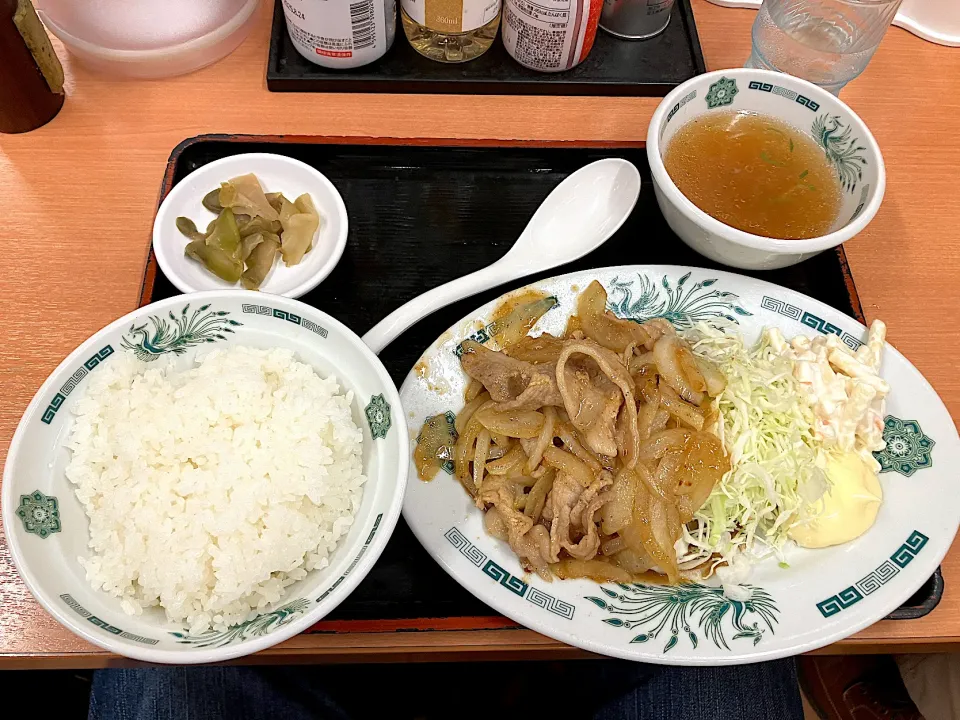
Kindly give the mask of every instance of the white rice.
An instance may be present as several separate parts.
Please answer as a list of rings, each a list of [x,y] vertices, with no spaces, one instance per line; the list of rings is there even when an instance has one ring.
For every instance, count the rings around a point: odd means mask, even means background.
[[[362,433],[351,416],[352,392],[343,392],[335,377],[323,378],[287,350],[231,347],[201,356],[189,370],[178,370],[172,357],[144,363],[128,352],[118,353],[90,376],[84,395],[74,404],[75,419],[67,444],[73,455],[66,472],[90,520],[90,557],[79,558],[93,587],[117,596],[127,614],[142,614],[143,608],[162,605],[169,621],[188,626],[192,633],[224,629],[247,619],[285,595],[285,589],[314,569],[325,568],[339,540],[349,529],[362,499]]]

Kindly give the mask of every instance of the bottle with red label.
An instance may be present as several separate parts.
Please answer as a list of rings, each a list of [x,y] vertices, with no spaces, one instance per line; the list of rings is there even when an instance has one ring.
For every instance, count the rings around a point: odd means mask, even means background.
[[[517,62],[531,69],[544,72],[561,72],[576,66],[586,58],[593,46],[603,5],[603,0],[504,0],[502,27],[503,41],[507,51]]]
[[[325,67],[348,69],[368,64],[382,57],[392,46],[396,32],[396,0],[282,0],[290,40],[299,53],[312,62]]]

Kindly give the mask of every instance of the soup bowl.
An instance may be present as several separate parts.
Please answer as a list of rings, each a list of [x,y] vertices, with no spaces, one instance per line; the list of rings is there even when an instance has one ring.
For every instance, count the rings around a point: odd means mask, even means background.
[[[733,267],[756,270],[773,269],[790,266],[849,240],[863,230],[877,212],[885,191],[885,169],[878,145],[863,121],[841,100],[809,82],[778,72],[750,69],[729,69],[702,74],[683,83],[665,97],[655,112],[649,126],[646,147],[656,196],[660,209],[672,230],[689,246],[710,259]],[[710,113],[730,110],[761,114],[777,118],[813,138],[822,149],[840,181],[842,197],[839,214],[825,235],[803,240],[770,238],[741,231],[714,218],[699,208],[679,190],[665,169],[663,155],[675,133],[690,120]],[[711,163],[711,157],[702,157],[703,164]]]

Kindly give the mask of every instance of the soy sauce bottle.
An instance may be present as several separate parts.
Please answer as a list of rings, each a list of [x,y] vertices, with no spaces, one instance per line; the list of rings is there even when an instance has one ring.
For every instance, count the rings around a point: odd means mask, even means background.
[[[47,123],[58,113],[64,102],[63,69],[30,0],[0,0],[0,133],[20,133],[30,131]]]

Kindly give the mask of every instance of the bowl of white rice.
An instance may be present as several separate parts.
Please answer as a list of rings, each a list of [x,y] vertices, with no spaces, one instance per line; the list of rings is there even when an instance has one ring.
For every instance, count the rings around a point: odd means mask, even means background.
[[[342,602],[375,563],[397,523],[406,480],[408,443],[399,395],[385,368],[354,332],[324,313],[292,299],[239,290],[224,290],[173,297],[138,309],[101,330],[72,353],[49,377],[27,408],[13,438],[2,478],[3,526],[15,564],[33,595],[63,626],[104,649],[139,660],[164,663],[211,663],[257,652],[305,630]]]

